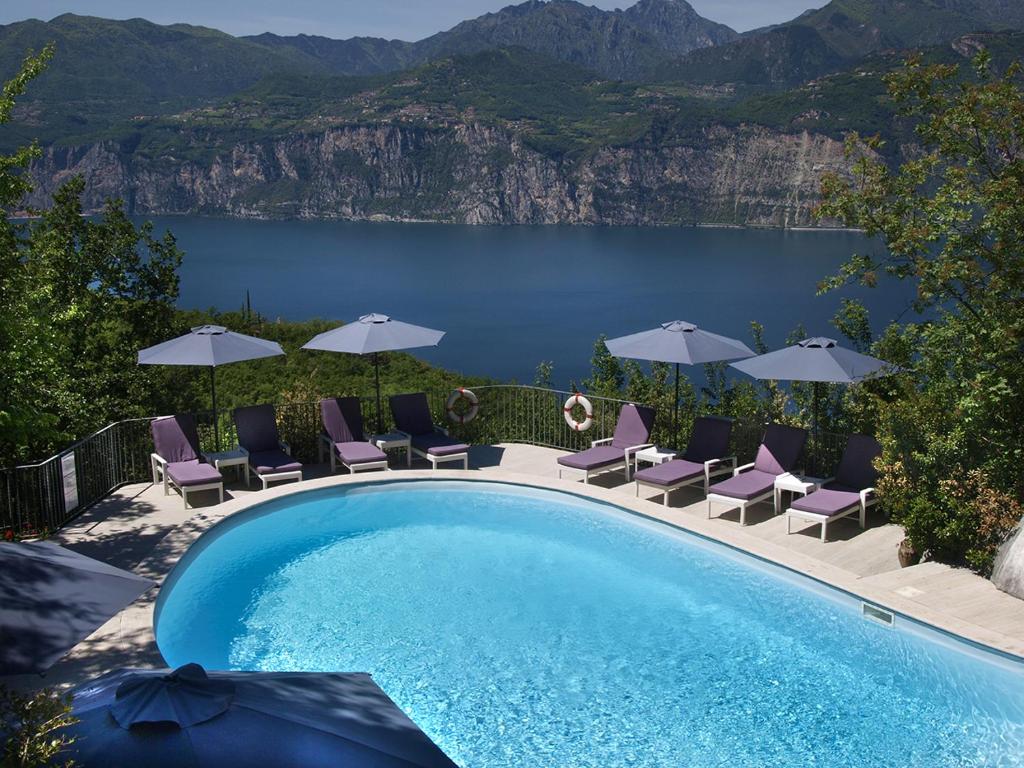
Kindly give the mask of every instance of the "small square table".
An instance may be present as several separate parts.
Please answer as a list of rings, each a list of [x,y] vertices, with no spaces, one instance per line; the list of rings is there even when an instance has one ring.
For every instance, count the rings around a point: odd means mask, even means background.
[[[411,449],[411,438],[407,435],[403,433],[392,432],[384,435],[374,435],[371,441],[381,450],[386,451],[389,449],[404,448],[406,453],[407,467],[411,467],[412,454]]]
[[[774,513],[779,514],[782,501],[782,493],[787,492],[794,494],[806,495],[820,488],[825,481],[824,479],[791,473],[786,473],[775,478],[774,487]]]
[[[243,469],[246,486],[249,486],[249,468],[248,453],[239,447],[234,449],[225,451],[204,453],[203,457],[219,471],[224,468],[233,466],[237,468],[240,467]]]
[[[677,456],[675,452],[653,446],[652,447],[640,450],[634,454],[634,471],[639,469],[639,462],[644,461],[656,465],[672,460]]]

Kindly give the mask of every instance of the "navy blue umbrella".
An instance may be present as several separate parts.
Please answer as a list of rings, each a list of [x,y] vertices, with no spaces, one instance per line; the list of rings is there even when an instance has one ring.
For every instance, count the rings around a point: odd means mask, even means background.
[[[154,585],[151,581],[49,542],[0,543],[0,676],[45,671],[76,645]]]
[[[356,321],[320,334],[304,345],[302,349],[373,355],[376,387],[377,427],[378,433],[382,431],[380,378],[379,373],[379,352],[396,351],[437,345],[444,336],[444,332],[395,320],[384,314],[371,313],[361,317]]]
[[[282,355],[286,354],[278,343],[229,331],[225,327],[213,325],[193,327],[188,334],[142,350],[138,352],[138,365],[179,365],[208,367],[210,371],[211,400],[214,417],[215,440],[218,451],[220,447],[216,399],[215,368],[219,365]]]
[[[657,328],[605,341],[610,354],[619,357],[669,363],[675,363],[675,406],[673,424],[673,435],[678,428],[679,370],[680,363],[690,365],[735,360],[752,356],[754,352],[740,341],[706,331],[691,323],[678,320],[662,324]]]
[[[414,724],[366,674],[229,672],[205,672],[201,666],[192,663],[177,670],[124,670],[106,675],[75,690],[73,712],[79,722],[66,730],[75,739],[67,754],[80,768],[169,768],[183,766],[219,768],[270,766],[277,768],[416,768],[456,768],[455,764]]]

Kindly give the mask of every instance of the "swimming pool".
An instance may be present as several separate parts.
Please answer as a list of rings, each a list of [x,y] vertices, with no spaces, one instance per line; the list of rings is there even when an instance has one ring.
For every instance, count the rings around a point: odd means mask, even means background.
[[[157,605],[156,634],[161,652],[172,666],[194,661],[213,669],[366,671],[454,760],[467,768],[665,766],[955,767],[1024,765],[1024,672],[1021,664],[899,618],[894,629],[862,618],[858,600],[806,578],[602,503],[559,492],[475,481],[404,481],[337,487],[300,493],[249,509],[224,521],[199,539],[169,575]]]

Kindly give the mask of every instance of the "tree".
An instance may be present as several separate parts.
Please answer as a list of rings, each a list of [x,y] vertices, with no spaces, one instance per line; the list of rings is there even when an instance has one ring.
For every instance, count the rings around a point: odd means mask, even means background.
[[[58,762],[62,753],[73,743],[73,739],[62,730],[78,722],[72,713],[70,694],[59,694],[49,688],[27,696],[0,686],[0,741],[3,745],[0,760],[1,768],[58,768],[69,768],[74,764],[70,760]]]
[[[880,493],[893,518],[904,525],[912,545],[935,558],[989,573],[997,548],[1024,514],[1024,429],[1024,207],[1024,97],[1019,66],[994,74],[984,51],[974,59],[971,72],[954,65],[924,65],[918,56],[888,79],[889,92],[904,116],[917,121],[918,149],[896,170],[877,158],[880,139],[851,137],[847,150],[857,156],[852,180],[831,174],[824,182],[820,215],[835,217],[884,241],[888,252],[880,256],[855,255],[836,276],[822,284],[825,290],[853,281],[873,286],[882,273],[915,283],[918,321],[888,328],[872,352],[905,368],[873,392],[882,446]]]
[[[165,339],[180,329],[175,306],[181,255],[172,236],[154,237],[151,224],[135,227],[118,201],[109,201],[99,219],[85,218],[81,207],[82,179],[72,179],[55,193],[51,207],[30,223],[12,221],[9,216],[30,186],[24,171],[39,151],[35,144],[0,160],[0,298],[5,309],[0,325],[0,464],[37,457],[112,420],[172,409],[181,399],[167,372],[136,365],[136,350]],[[23,93],[29,81],[43,69],[53,52],[48,48],[38,56],[29,56],[17,77],[4,87],[0,105],[0,123],[9,120],[15,97]]]

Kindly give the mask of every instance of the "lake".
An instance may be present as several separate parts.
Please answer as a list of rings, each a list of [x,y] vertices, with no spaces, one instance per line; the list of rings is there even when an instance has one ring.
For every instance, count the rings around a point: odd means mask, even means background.
[[[781,346],[792,329],[802,322],[811,335],[837,335],[830,321],[845,295],[865,299],[877,331],[907,311],[910,287],[884,280],[878,289],[851,289],[816,297],[816,284],[855,252],[879,251],[880,246],[854,232],[684,228],[498,227],[348,222],[248,221],[185,217],[154,218],[158,233],[170,228],[185,252],[179,305],[185,308],[239,309],[249,291],[254,308],[267,317],[299,320],[319,317],[348,322],[370,311],[448,331],[439,347],[414,352],[424,360],[467,373],[531,383],[538,362],[553,361],[555,384],[562,386],[586,376],[597,335],[618,336],[679,318],[750,343],[749,321],[763,322],[769,346]]]

